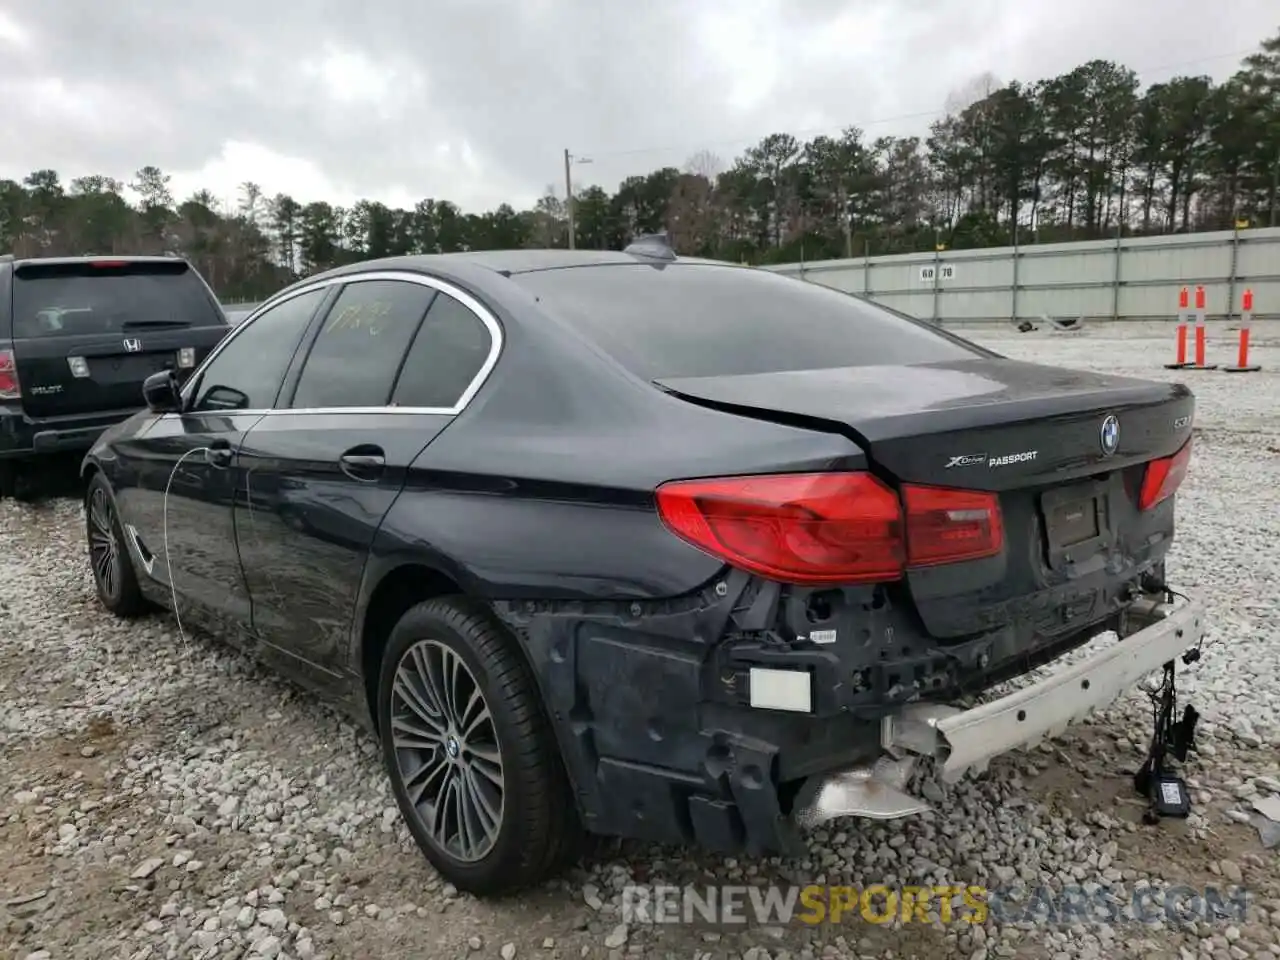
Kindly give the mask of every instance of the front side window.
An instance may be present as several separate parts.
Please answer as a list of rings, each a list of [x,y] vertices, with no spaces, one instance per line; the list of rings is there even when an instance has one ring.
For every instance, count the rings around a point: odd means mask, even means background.
[[[291,298],[259,315],[250,326],[230,339],[201,375],[193,411],[246,410],[270,409],[275,404],[284,376],[312,316],[327,293],[326,289],[316,289]]]
[[[294,409],[386,406],[410,344],[437,293],[433,288],[422,284],[398,280],[365,280],[348,283],[333,305],[308,354],[291,405]]]

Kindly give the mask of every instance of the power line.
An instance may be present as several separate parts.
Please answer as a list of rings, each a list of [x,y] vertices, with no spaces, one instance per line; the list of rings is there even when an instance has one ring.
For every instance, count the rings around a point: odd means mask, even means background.
[[[583,155],[593,159],[636,156],[658,153],[684,152],[688,154],[713,147],[735,146],[759,143],[767,133],[756,137],[671,146],[638,148],[608,151],[592,150],[583,151]],[[939,109],[899,115],[867,121],[841,124],[838,128],[834,125],[790,131],[791,135],[804,138],[814,135],[831,133],[835,129],[842,130],[854,126],[864,130],[877,126],[915,120],[941,117],[947,114],[946,109]],[[1140,76],[1233,58],[1240,58],[1256,52],[1256,47],[1245,50],[1218,54],[1151,67],[1144,68],[1134,72]]]

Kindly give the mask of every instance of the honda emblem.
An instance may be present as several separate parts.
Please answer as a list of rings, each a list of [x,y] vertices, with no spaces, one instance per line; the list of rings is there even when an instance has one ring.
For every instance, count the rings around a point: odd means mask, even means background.
[[[131,338],[123,340],[123,346],[126,352],[131,352],[135,353],[141,351],[142,347],[140,339],[134,338]]]

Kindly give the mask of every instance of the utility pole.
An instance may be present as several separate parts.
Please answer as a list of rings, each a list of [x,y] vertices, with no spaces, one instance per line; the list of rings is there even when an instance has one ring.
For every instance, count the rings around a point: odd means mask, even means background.
[[[572,251],[575,247],[574,201],[571,178],[571,166],[572,160],[569,148],[564,149],[564,171],[566,191],[566,204],[568,231],[568,248]]]
[[[571,175],[571,164],[588,164],[593,162],[591,158],[575,156],[566,148],[564,152],[564,170],[566,194],[566,208],[568,227],[568,246],[570,250],[576,249],[575,210],[575,203]]]

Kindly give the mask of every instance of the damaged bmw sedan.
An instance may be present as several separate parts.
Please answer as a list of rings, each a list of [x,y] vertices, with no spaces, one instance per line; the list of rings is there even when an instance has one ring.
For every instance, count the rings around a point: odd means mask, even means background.
[[[1178,489],[1189,463],[1195,398],[1184,386],[1020,363],[852,295],[747,267],[677,257],[662,238],[645,238],[623,252],[516,251],[396,258],[349,265],[300,281],[255,309],[181,386],[162,372],[145,384],[146,410],[108,431],[85,458],[87,550],[102,604],[121,617],[165,606],[185,628],[221,636],[354,713],[377,734],[397,804],[425,856],[455,886],[485,895],[533,884],[557,869],[589,832],[763,854],[801,852],[804,824],[840,815],[900,815],[918,805],[893,779],[918,760],[950,779],[1061,730],[1196,646],[1204,632],[1201,606],[1178,601],[1164,579]],[[973,696],[1058,658],[1109,630],[1119,641],[1008,696],[973,705]]]

